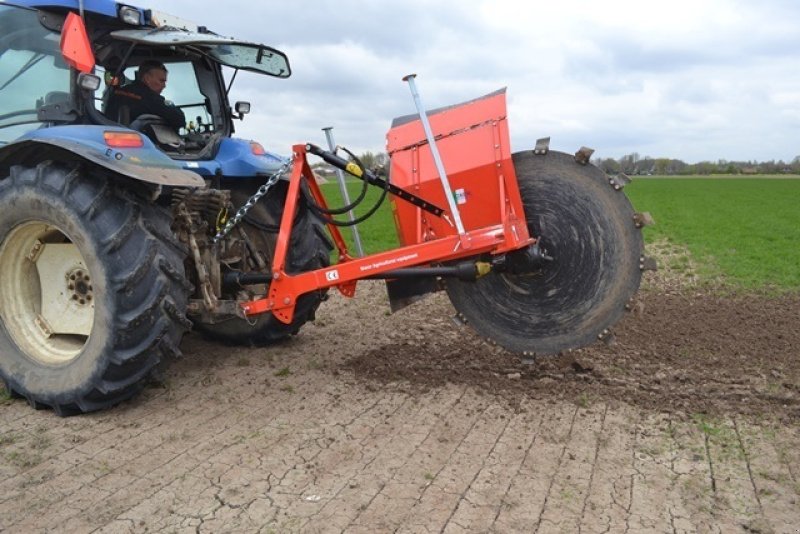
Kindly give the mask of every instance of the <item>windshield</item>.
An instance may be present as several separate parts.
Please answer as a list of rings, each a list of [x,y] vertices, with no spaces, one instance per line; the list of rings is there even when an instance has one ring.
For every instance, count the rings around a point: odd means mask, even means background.
[[[0,145],[10,142],[26,132],[41,126],[41,122],[37,119],[37,109],[46,104],[69,100],[69,88],[70,72],[61,55],[59,46],[60,34],[49,31],[39,23],[36,11],[0,4]]]

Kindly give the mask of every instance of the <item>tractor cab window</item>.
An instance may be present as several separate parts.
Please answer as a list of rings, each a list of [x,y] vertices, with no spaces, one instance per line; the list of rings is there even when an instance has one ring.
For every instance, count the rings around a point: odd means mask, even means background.
[[[2,65],[0,72],[0,144],[9,143],[27,132],[44,125],[37,117],[37,110],[45,105],[69,100],[69,87],[70,72],[61,55],[59,47],[60,35],[43,27],[38,20],[36,11],[0,4],[0,61]]]
[[[168,73],[167,85],[161,94],[167,101],[182,109],[187,119],[187,123],[181,133],[196,131],[210,131],[214,129],[214,125],[208,110],[206,98],[200,91],[192,62],[165,63]],[[130,67],[124,70],[125,80],[131,82],[136,79],[137,67]]]
[[[211,112],[212,106],[210,100],[204,95],[198,82],[197,65],[190,61],[164,62],[168,72],[166,86],[161,94],[170,105],[174,105],[182,110],[187,121],[178,132],[182,141],[178,146],[160,145],[167,152],[185,153],[189,155],[206,147],[220,128],[221,117],[216,120]],[[130,66],[123,71],[124,76],[121,81],[121,86],[134,82],[137,78],[138,66]],[[102,77],[108,80],[113,79],[110,73]],[[118,120],[114,116],[109,119]],[[130,117],[131,121],[136,117]]]
[[[172,102],[183,110],[187,121],[186,132],[210,132],[214,130],[214,125],[210,114],[206,97],[200,92],[193,64],[188,62],[172,63],[168,65],[168,84],[163,94],[167,100]]]

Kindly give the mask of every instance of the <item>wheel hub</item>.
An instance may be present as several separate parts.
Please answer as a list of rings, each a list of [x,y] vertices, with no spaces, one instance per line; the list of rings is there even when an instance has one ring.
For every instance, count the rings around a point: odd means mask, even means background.
[[[93,287],[91,284],[91,278],[86,270],[78,268],[67,274],[67,287],[70,300],[81,306],[90,305],[94,297],[93,292]]]
[[[46,364],[62,364],[77,358],[91,333],[94,320],[95,298],[92,276],[79,249],[58,229],[42,221],[29,221],[14,228],[0,245],[0,313],[9,333],[19,347],[31,358]]]

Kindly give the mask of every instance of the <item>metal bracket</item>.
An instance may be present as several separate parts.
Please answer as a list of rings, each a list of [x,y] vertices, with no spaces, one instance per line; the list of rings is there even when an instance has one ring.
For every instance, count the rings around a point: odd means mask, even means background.
[[[623,173],[619,173],[616,177],[609,177],[609,183],[614,189],[618,191],[622,189],[632,181],[630,177]]]
[[[642,256],[640,259],[640,270],[645,271],[657,271],[658,269],[657,262],[655,258]]]
[[[591,157],[595,150],[584,146],[575,153],[575,161],[582,165],[587,165],[589,162]]]
[[[549,152],[550,137],[546,137],[537,140],[535,145],[534,152],[535,155],[545,155]]]
[[[40,240],[36,239],[34,243],[26,257],[30,262],[35,263],[37,262],[39,257],[44,249],[44,244]]]
[[[598,335],[598,339],[608,346],[613,346],[616,341],[616,337],[614,333],[609,329],[605,329]]]
[[[644,212],[640,213],[635,213],[633,218],[635,224],[638,229],[643,227],[655,225],[655,221],[649,212]]]

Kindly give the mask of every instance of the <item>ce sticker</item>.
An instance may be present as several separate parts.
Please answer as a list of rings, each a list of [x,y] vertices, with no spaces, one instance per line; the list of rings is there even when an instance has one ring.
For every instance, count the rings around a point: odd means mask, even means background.
[[[338,270],[330,270],[325,273],[325,274],[327,281],[331,282],[339,280],[340,276]]]

